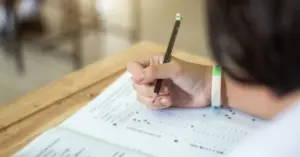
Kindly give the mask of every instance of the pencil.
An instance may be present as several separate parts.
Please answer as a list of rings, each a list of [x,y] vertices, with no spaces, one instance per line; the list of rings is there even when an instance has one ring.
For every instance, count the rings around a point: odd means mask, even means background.
[[[167,63],[171,61],[171,55],[174,45],[177,35],[178,31],[179,30],[182,18],[182,17],[178,12],[176,15],[176,19],[175,23],[171,36],[166,52],[164,56],[164,58],[163,63]],[[154,90],[154,95],[155,93],[153,101],[153,104],[155,100],[157,95],[158,95],[162,85],[163,80],[161,79],[157,79]]]

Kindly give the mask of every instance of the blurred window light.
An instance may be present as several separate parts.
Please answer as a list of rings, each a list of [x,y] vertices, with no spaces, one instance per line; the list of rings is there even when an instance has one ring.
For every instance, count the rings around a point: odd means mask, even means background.
[[[96,3],[97,11],[100,13],[104,13],[112,10],[115,4],[115,0],[97,0]]]

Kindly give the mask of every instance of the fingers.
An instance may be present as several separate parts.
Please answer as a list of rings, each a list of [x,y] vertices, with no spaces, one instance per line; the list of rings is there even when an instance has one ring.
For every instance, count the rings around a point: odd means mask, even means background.
[[[142,60],[138,61],[134,61],[127,64],[127,71],[131,73],[132,75],[133,80],[136,82],[141,82],[143,80],[144,76],[144,68],[148,67],[151,63],[151,61],[149,60]]]
[[[172,62],[163,64],[163,56],[155,56],[150,59],[141,61],[130,62],[127,66],[127,71],[132,74],[133,86],[137,93],[137,99],[142,103],[152,109],[161,109],[169,107],[172,105],[172,100],[169,94],[169,88],[164,80],[159,94],[159,95],[154,97],[154,87],[156,79],[169,79],[179,74],[180,70],[180,65],[176,62]],[[155,99],[154,101],[153,103],[153,99]]]
[[[162,64],[163,62],[163,56],[155,56],[150,59],[146,60],[131,62],[127,65],[127,69],[132,75],[133,81],[141,83],[150,83],[156,80],[157,79],[169,79],[178,75],[180,75],[181,70],[180,65],[176,62],[172,62],[164,64]]]
[[[153,101],[153,97],[147,97],[137,94],[137,97],[138,101],[146,105],[148,108],[157,110],[158,109],[162,109],[170,107],[172,104],[172,103],[171,99],[169,95],[160,96],[156,98],[154,102]]]
[[[154,84],[143,84],[133,83],[133,87],[137,92],[137,97],[138,101],[139,101],[147,106],[148,108],[153,109],[163,109],[171,106],[172,104],[171,97],[169,94],[169,89],[165,82],[163,82],[159,95],[154,94]]]
[[[150,83],[156,80],[157,79],[171,79],[177,76],[181,75],[182,72],[180,67],[178,64],[174,63],[169,63],[165,64],[160,64],[152,65],[144,69],[143,77],[144,77],[141,82],[144,83]]]
[[[127,71],[131,73],[132,75],[132,77],[133,81],[138,82],[142,81],[144,77],[144,67],[140,64],[137,62],[131,62],[127,64]]]
[[[150,61],[150,66],[153,65],[163,64],[163,58],[164,60],[163,56],[155,56],[151,58]]]
[[[141,84],[133,83],[133,87],[137,92],[138,93],[141,95],[148,97],[153,97],[154,93],[154,84]],[[161,89],[159,93],[161,95],[167,95],[169,94],[169,90],[167,86],[166,86],[164,82],[163,83]]]

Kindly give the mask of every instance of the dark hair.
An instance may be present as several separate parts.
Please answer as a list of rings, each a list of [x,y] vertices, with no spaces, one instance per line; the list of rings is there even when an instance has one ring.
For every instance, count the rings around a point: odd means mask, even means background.
[[[300,88],[300,0],[207,0],[207,11],[209,43],[212,51],[213,56],[217,63],[222,67],[226,74],[235,80],[247,84],[263,85],[272,89],[278,96],[283,96]]]

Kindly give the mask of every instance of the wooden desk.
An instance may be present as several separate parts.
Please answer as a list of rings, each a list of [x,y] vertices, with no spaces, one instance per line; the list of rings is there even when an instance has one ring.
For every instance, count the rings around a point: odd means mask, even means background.
[[[48,129],[59,124],[95,97],[106,87],[116,79],[121,74],[125,71],[125,67],[128,62],[134,60],[141,58],[148,58],[152,56],[160,54],[165,51],[165,47],[151,43],[143,42],[108,58],[95,63],[79,71],[70,74],[25,96],[13,103],[0,108],[0,156],[3,157],[9,156],[23,147],[36,137]],[[211,64],[209,61],[183,52],[175,52],[173,56],[192,62],[204,64]]]

